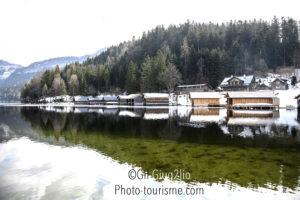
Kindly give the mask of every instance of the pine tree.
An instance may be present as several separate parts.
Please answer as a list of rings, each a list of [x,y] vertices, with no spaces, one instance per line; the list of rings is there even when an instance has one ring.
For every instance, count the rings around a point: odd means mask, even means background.
[[[128,92],[130,93],[138,91],[139,87],[138,89],[137,74],[137,67],[135,63],[131,62],[130,61],[127,71],[126,76],[126,80],[125,87],[127,91]]]

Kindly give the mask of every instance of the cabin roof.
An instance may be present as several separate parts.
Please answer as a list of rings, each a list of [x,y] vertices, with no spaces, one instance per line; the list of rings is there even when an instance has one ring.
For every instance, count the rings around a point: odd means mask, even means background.
[[[237,76],[225,77],[223,81],[222,81],[220,85],[222,86],[226,86],[228,85],[228,81],[234,78],[235,78],[239,79],[243,81],[243,85],[246,86],[250,85],[252,81],[254,78],[254,76],[252,75],[247,75],[249,76],[243,75],[245,76]]]
[[[128,95],[119,95],[118,98],[121,99],[125,99],[123,100],[129,99],[133,99],[143,96],[140,94],[132,94]]]
[[[144,93],[143,95],[145,96],[143,97],[147,99],[148,98],[169,98],[169,94],[165,93]]]
[[[88,101],[90,97],[91,98],[93,97],[90,96],[74,96],[74,101]]]
[[[207,84],[195,84],[193,85],[180,85],[176,87],[179,88],[185,88],[194,87],[201,86],[199,87],[208,86]]]
[[[117,101],[118,99],[119,98],[115,95],[104,95],[103,98],[104,101]]]
[[[97,95],[99,96],[92,97],[88,97],[88,100],[91,101],[102,101],[103,99],[103,95]]]
[[[190,92],[190,96],[192,99],[199,98],[221,98],[222,96],[223,95],[218,92]]]
[[[227,94],[229,99],[230,98],[274,98],[277,96],[271,91],[263,91],[259,92],[228,92]]]
[[[287,84],[287,80],[284,80],[286,79],[275,77],[277,78],[275,78],[271,81],[274,82],[278,80],[279,81],[284,84]]]

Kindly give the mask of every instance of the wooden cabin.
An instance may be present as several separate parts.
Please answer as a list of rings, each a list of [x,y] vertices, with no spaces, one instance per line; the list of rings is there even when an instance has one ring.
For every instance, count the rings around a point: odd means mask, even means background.
[[[279,106],[279,98],[275,96],[273,92],[271,91],[261,91],[259,92],[231,92],[227,93],[226,98],[227,96],[227,104],[229,108],[238,109],[269,109],[278,108]]]
[[[255,84],[255,77],[252,75],[248,75],[250,76],[243,75],[245,76],[233,76],[224,78],[219,87],[224,91],[246,91],[253,90],[253,88]]]
[[[222,95],[220,93],[216,92],[190,92],[190,97],[192,104],[192,106],[216,106],[216,107],[220,106],[220,100],[222,97]]]
[[[287,80],[282,79],[278,78],[274,78],[276,79],[272,80],[271,84],[271,88],[274,90],[286,90],[288,89],[288,85]]]
[[[118,96],[114,95],[104,95],[103,98],[103,102],[106,104],[110,104],[108,105],[114,104],[118,104]]]
[[[93,98],[90,96],[74,96],[74,103],[77,104],[89,104],[89,98]]]
[[[99,96],[92,97],[88,97],[89,104],[99,104],[103,103],[103,95],[97,95]]]
[[[144,100],[144,104],[147,105],[169,105],[169,94],[165,93],[144,93],[143,96]]]
[[[124,105],[143,105],[144,101],[143,103],[143,96],[140,94],[132,94],[128,95],[120,95],[118,96],[119,104]]]

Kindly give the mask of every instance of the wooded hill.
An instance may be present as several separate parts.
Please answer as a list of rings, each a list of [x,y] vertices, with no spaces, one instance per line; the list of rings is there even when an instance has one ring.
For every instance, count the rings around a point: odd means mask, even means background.
[[[172,25],[167,28],[159,26],[143,34],[140,38],[131,40],[109,48],[104,52],[94,58],[88,59],[82,64],[76,63],[68,65],[61,71],[57,66],[56,70],[48,70],[40,76],[34,78],[23,88],[22,97],[29,99],[36,99],[42,96],[49,96],[66,94],[73,95],[94,95],[105,92],[132,92],[172,91],[177,84],[182,83],[187,84],[206,83],[214,88],[218,86],[224,77],[232,74],[237,75],[256,73],[264,73],[268,71],[274,71],[283,66],[300,67],[299,22],[291,18],[275,18],[270,22],[261,20],[243,21],[233,21],[221,24],[187,22],[178,26]]]

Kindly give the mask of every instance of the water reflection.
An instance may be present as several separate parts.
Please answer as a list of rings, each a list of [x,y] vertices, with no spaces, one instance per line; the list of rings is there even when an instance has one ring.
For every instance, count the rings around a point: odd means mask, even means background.
[[[225,134],[237,137],[247,137],[251,138],[260,136],[269,137],[280,137],[281,142],[283,138],[289,138],[290,142],[296,142],[299,140],[300,128],[299,112],[296,110],[287,110],[283,109],[279,110],[231,110],[215,108],[193,108],[181,106],[183,107],[157,108],[120,108],[116,107],[100,108],[78,107],[80,108],[68,107],[40,107],[42,119],[44,119],[44,125],[46,120],[43,112],[50,116],[51,120],[55,114],[49,114],[52,113],[62,113],[54,117],[52,125],[55,131],[62,130],[66,123],[65,118],[68,114],[86,114],[90,113],[89,116],[110,116],[107,123],[111,122],[111,117],[118,121],[119,126],[121,120],[133,121],[128,118],[136,118],[136,122],[131,125],[134,126],[139,122],[139,126],[144,126],[144,124],[149,124],[152,122],[141,122],[144,121],[149,121],[153,120],[155,124],[168,125],[168,128],[176,126],[176,130],[167,130],[172,133],[177,132],[176,135],[181,134],[186,128],[190,132],[199,132],[199,128],[208,132],[210,131],[216,133]],[[76,119],[73,123],[77,125]],[[196,128],[194,129],[189,129],[187,127]],[[183,133],[188,134],[190,138],[190,133]],[[155,134],[150,135],[154,136]]]
[[[229,111],[225,109],[192,109],[187,107],[155,108],[120,108],[116,107],[100,108],[44,107],[36,108],[24,107],[19,110],[15,108],[0,108],[0,138],[2,142],[18,142],[10,139],[25,135],[35,141],[41,141],[56,145],[64,145],[56,153],[65,150],[64,146],[81,145],[97,150],[100,154],[96,157],[90,158],[87,166],[83,166],[82,171],[90,170],[88,164],[97,166],[106,162],[101,160],[113,159],[121,164],[113,164],[118,169],[122,168],[122,173],[126,175],[123,167],[136,166],[147,172],[157,169],[167,172],[177,169],[183,169],[191,173],[191,180],[183,180],[187,183],[208,184],[208,188],[221,189],[215,185],[226,185],[226,195],[232,191],[247,189],[258,189],[262,195],[273,194],[270,190],[265,191],[261,188],[269,188],[278,192],[277,197],[282,199],[299,195],[300,165],[300,158],[299,153],[300,147],[299,134],[300,128],[297,110],[289,111],[284,110],[270,111]],[[90,179],[93,183],[105,184],[110,178],[104,178],[102,172],[96,180]],[[95,188],[88,194],[103,195],[103,191],[94,191],[96,186],[87,184],[89,189]],[[4,152],[0,145],[0,155],[7,155],[10,150]],[[77,158],[82,156],[81,149],[75,152]],[[286,191],[292,195],[279,196]],[[41,155],[48,155],[47,151],[40,151]],[[107,174],[112,175],[112,170],[105,170]],[[0,176],[2,171],[10,167],[0,169]],[[0,185],[0,191],[6,185]],[[107,168],[113,167],[107,164]]]

